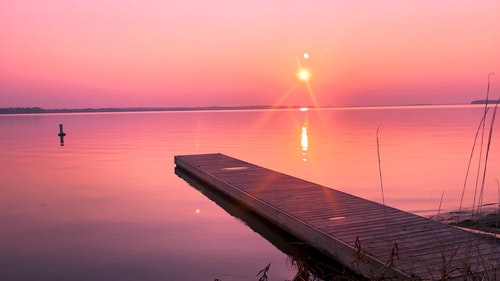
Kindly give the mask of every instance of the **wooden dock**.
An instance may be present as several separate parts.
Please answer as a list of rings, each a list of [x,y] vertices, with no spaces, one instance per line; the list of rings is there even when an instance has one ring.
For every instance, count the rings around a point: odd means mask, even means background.
[[[477,235],[469,232],[370,201],[342,192],[268,169],[221,154],[203,154],[175,156],[174,161],[178,168],[205,182],[215,189],[234,199],[284,230],[363,275],[379,280],[386,278],[406,280],[500,280],[500,245],[494,238]]]

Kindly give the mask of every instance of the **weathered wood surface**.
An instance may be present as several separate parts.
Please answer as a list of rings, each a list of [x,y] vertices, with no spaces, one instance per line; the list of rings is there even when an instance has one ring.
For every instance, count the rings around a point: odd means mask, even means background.
[[[499,268],[500,262],[500,247],[495,239],[481,236],[453,227],[316,184],[255,165],[222,154],[176,155],[174,161],[177,166],[241,203],[278,226],[326,254],[333,257],[367,277],[393,277],[402,279],[429,280],[464,280],[464,276],[476,277],[480,280],[500,280]]]

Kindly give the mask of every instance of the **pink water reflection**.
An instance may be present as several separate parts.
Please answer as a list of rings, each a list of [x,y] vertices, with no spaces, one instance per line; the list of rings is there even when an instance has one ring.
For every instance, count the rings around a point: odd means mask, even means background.
[[[273,280],[291,279],[295,270],[287,265],[286,256],[267,241],[174,174],[173,155],[219,152],[375,201],[382,202],[377,159],[376,133],[378,126],[385,198],[388,205],[420,214],[436,212],[444,191],[443,209],[451,210],[458,207],[470,151],[483,108],[464,106],[460,107],[376,108],[364,109],[197,112],[0,116],[0,126],[7,137],[0,139],[0,181],[2,185],[0,196],[0,233],[6,243],[0,246],[0,271],[9,276],[20,274],[16,266],[25,264],[33,275],[44,274],[48,277],[80,276],[84,279],[143,278],[159,279],[167,275],[192,280],[216,279],[219,273],[255,277],[256,273],[271,261]],[[484,193],[485,203],[498,202],[499,148],[494,134]],[[64,147],[59,147],[58,126],[62,122],[66,134]],[[465,205],[472,205],[473,187],[467,186]]]
[[[387,204],[409,211],[424,213],[428,210],[436,210],[439,206],[440,195],[444,192],[443,208],[449,210],[459,206],[467,165],[475,134],[481,115],[482,108],[428,107],[419,109],[405,108],[387,110],[375,109],[371,110],[331,111],[309,111],[306,117],[309,121],[308,134],[308,163],[302,167],[304,171],[295,166],[292,173],[359,196],[381,202],[381,192],[379,180],[376,140],[376,131],[380,125],[380,142],[381,164],[386,200]],[[494,150],[495,138],[493,140],[484,197],[489,204],[498,202],[497,186],[495,180],[498,175],[498,150]],[[468,185],[464,203],[467,207],[472,205],[473,186]],[[477,155],[475,157],[473,166],[477,166]]]

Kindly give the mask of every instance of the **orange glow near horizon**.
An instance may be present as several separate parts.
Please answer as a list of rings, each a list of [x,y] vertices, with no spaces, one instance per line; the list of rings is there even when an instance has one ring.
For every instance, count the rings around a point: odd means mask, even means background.
[[[182,2],[151,0],[132,2],[86,0],[62,1],[3,1],[0,5],[0,35],[2,39],[0,78],[0,107],[37,106],[53,108],[151,106],[270,105],[284,105],[311,104],[311,95],[296,84],[294,60],[298,55],[304,67],[314,74],[314,84],[306,86],[315,90],[315,105],[332,105],[446,103],[465,103],[482,98],[488,73],[499,72],[500,26],[497,18],[500,13],[500,2],[493,0],[442,2],[432,1],[377,3],[365,0],[361,2],[297,1],[291,3],[274,0],[243,3],[220,0],[210,3],[197,0]],[[498,78],[492,77],[492,93],[497,90]]]

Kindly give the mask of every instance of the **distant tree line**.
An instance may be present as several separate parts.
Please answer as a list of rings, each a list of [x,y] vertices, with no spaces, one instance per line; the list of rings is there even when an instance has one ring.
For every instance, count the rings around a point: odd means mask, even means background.
[[[7,108],[0,108],[0,114],[22,114],[45,113],[68,113],[91,112],[115,112],[136,111],[153,111],[156,109],[150,108],[89,108],[67,109],[46,109],[38,107],[11,107]],[[161,110],[160,108],[155,110]]]
[[[470,103],[472,104],[494,104],[498,103],[498,100],[475,100]]]
[[[38,107],[10,107],[8,108],[0,108],[0,114],[16,114],[35,113],[46,113],[46,110],[42,108]]]
[[[264,109],[277,109],[294,108],[298,108],[298,106],[260,106],[218,106],[196,107],[142,107],[120,108],[88,108],[66,109],[46,109],[39,107],[18,107],[0,108],[0,114],[26,114],[49,113],[70,113],[93,112],[132,112],[155,111],[182,111],[205,110],[241,110]]]

